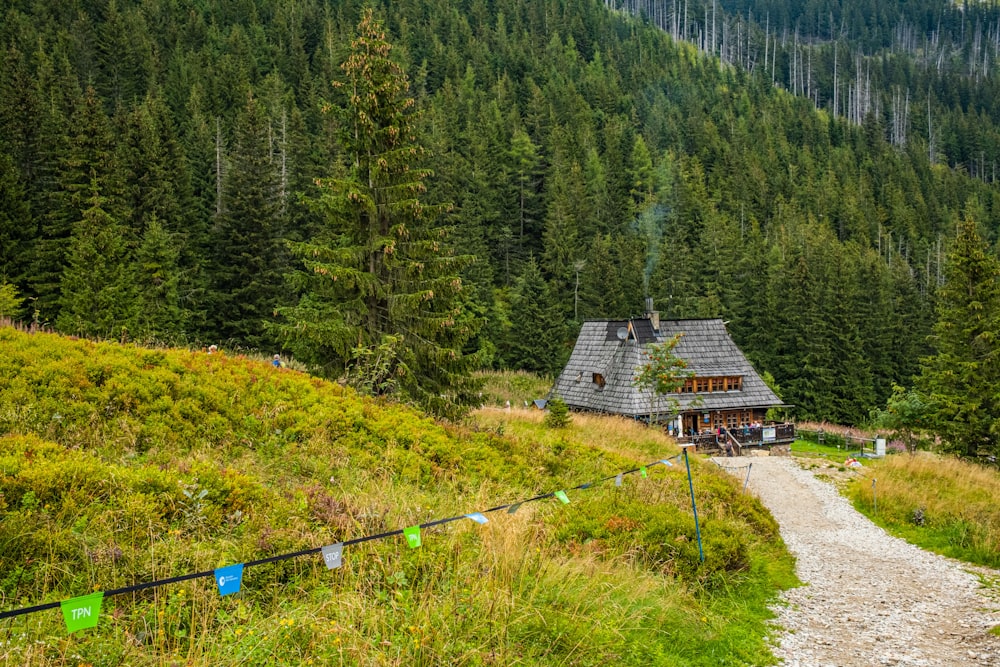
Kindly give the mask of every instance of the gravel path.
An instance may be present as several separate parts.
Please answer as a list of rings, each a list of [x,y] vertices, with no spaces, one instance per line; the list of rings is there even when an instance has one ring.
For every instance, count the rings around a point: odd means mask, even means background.
[[[718,458],[717,462],[742,478],[747,470],[732,469],[752,462],[749,489],[761,499],[779,523],[783,539],[797,558],[796,573],[805,585],[782,594],[783,603],[776,606],[778,634],[774,652],[787,667],[878,666],[1000,666],[1000,638],[987,633],[1000,623],[1000,601],[995,590],[983,589],[974,571],[991,578],[1000,577],[1000,572],[969,566],[922,550],[888,534],[857,512],[830,482],[823,481],[788,457]]]

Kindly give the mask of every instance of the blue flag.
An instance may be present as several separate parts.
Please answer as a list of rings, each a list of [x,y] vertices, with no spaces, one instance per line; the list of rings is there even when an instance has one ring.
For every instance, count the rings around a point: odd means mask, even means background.
[[[224,596],[235,593],[240,591],[244,565],[242,563],[216,569],[214,573],[217,585],[219,589],[220,595]]]

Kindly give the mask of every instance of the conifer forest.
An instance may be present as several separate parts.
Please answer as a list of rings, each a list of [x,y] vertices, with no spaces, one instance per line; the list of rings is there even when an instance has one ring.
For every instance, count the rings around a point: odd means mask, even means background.
[[[1000,3],[933,0],[422,0],[358,2],[343,0],[6,0],[0,24],[0,315],[77,336],[289,354],[319,374],[346,379],[368,393],[398,395],[448,417],[477,401],[473,370],[494,368],[558,374],[585,319],[641,316],[649,296],[664,319],[719,317],[757,369],[770,374],[797,418],[856,424],[911,387],[928,400],[927,418],[959,453],[1000,453],[1000,267],[995,248],[1000,222]]]

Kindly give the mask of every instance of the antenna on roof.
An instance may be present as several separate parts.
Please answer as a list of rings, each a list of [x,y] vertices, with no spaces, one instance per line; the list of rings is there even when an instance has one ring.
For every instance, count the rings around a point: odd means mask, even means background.
[[[623,341],[627,339],[628,335],[628,328],[623,326],[618,328],[616,333],[618,339]]]

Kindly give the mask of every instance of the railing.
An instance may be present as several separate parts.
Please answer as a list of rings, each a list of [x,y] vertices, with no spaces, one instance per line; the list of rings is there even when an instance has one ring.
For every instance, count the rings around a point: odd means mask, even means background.
[[[878,437],[866,437],[858,435],[840,433],[821,430],[798,429],[798,433],[803,439],[830,446],[850,452],[856,452],[860,457],[869,454],[876,454]]]
[[[719,447],[717,434],[713,433],[706,433],[690,436],[682,436],[678,437],[678,443],[695,444],[696,450],[711,449],[715,449]]]
[[[739,427],[727,430],[725,435],[711,432],[692,435],[678,436],[678,442],[695,444],[697,450],[708,449],[717,449],[724,446],[724,442],[730,437],[736,446],[757,446],[792,442],[796,436],[795,425],[790,423],[751,427]]]

